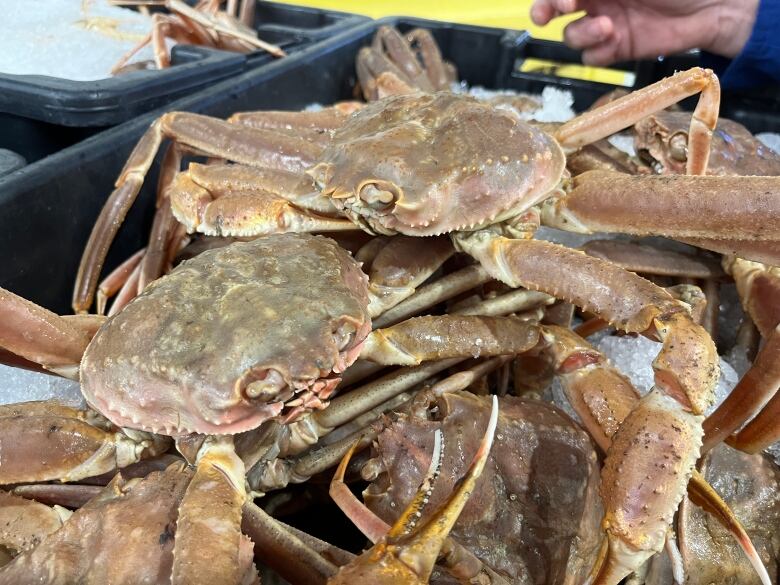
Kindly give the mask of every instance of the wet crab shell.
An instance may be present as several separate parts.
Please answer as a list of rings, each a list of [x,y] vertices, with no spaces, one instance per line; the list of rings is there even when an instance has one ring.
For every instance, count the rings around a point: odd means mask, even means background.
[[[435,235],[480,227],[518,214],[546,197],[559,183],[565,168],[565,157],[559,145],[551,136],[523,122],[509,110],[494,107],[469,97],[444,92],[433,94],[415,94],[389,97],[368,105],[349,119],[322,154],[321,162],[309,171],[325,195],[330,197],[335,205],[361,226],[380,233],[399,233],[416,236]]]
[[[559,410],[545,403],[502,396],[496,434],[489,459],[475,490],[460,516],[451,534],[491,568],[509,578],[512,583],[577,583],[582,581],[593,564],[600,544],[602,509],[598,493],[599,473],[596,453],[588,435]],[[363,469],[364,477],[375,480],[364,493],[365,503],[386,522],[392,523],[411,499],[430,465],[435,429],[441,429],[443,434],[443,461],[421,523],[449,496],[470,463],[490,414],[490,400],[466,392],[444,395],[434,403],[434,408],[415,410],[413,414],[384,425],[375,445],[375,457]],[[437,583],[449,582],[447,576],[439,575]]]
[[[82,390],[88,402],[117,425],[171,435],[191,433],[227,434],[248,430],[275,416],[289,413],[284,404],[295,396],[298,410],[320,407],[339,380],[336,375],[354,361],[371,326],[367,310],[367,280],[358,263],[332,240],[318,236],[286,234],[266,237],[202,253],[155,282],[102,327],[87,348],[81,366]]]

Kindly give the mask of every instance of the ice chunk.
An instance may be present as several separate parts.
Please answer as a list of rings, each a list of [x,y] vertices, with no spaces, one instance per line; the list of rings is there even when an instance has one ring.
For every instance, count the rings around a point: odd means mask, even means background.
[[[572,92],[551,86],[546,86],[541,93],[542,108],[533,112],[523,112],[519,114],[522,119],[544,122],[564,122],[573,118],[576,114],[573,108],[574,99]],[[466,93],[478,99],[487,100],[497,96],[508,95],[517,95],[521,93],[508,90],[492,90],[479,86],[469,88],[465,81],[451,84],[451,90],[455,93]]]
[[[778,154],[780,154],[780,134],[776,133],[768,133],[760,133],[755,135],[758,140]]]
[[[27,370],[0,365],[0,404],[11,404],[19,402],[38,400],[54,400],[66,405],[85,408],[86,404],[80,390],[80,384],[75,381],[51,375],[33,372]]]
[[[608,138],[608,142],[613,146],[619,150],[630,156],[636,156],[636,151],[634,145],[634,137],[632,132],[623,132],[618,134],[613,135]]]
[[[765,451],[774,461],[776,465],[780,466],[780,441],[778,441],[769,446]]]
[[[531,119],[541,122],[565,122],[571,119],[576,115],[573,109],[574,98],[571,91],[563,90],[550,86],[543,88],[542,97],[542,108],[536,111],[531,114]]]
[[[151,30],[151,18],[133,10],[112,5],[106,0],[42,0],[38,2],[3,2],[3,33],[0,37],[0,72],[14,74],[45,75],[66,79],[84,81],[110,78],[110,69],[124,54],[139,43]],[[131,62],[144,61],[153,59],[153,51],[148,45],[133,58]]]

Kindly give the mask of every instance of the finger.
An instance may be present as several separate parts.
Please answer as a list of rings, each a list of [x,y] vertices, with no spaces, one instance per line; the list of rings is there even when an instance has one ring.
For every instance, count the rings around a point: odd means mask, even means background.
[[[546,24],[558,15],[556,10],[552,6],[549,0],[536,0],[533,4],[530,11],[531,18],[534,24],[541,26]]]
[[[531,17],[533,22],[538,25],[542,25],[546,24],[555,17],[578,10],[578,0],[536,0],[531,8]]]
[[[606,16],[597,16],[595,17],[585,16],[566,26],[564,30],[564,40],[567,45],[575,49],[586,49],[605,42],[614,33],[614,25],[612,19]]]
[[[602,43],[586,48],[582,54],[582,60],[584,64],[592,66],[607,66],[619,60],[619,45],[616,36],[612,35]]]

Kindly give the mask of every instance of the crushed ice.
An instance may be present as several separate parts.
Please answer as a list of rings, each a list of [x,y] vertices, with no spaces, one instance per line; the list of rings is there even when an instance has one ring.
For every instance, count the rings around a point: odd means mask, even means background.
[[[66,405],[83,408],[86,404],[80,390],[79,382],[56,376],[0,365],[0,404],[11,404],[21,402],[43,400],[54,400]]]
[[[0,72],[23,75],[44,75],[78,81],[88,81],[109,78],[112,66],[151,31],[151,18],[134,10],[110,5],[107,0],[43,0],[36,2],[3,2],[3,33],[0,37]],[[145,61],[153,58],[152,48],[147,46],[133,58],[130,62]]]

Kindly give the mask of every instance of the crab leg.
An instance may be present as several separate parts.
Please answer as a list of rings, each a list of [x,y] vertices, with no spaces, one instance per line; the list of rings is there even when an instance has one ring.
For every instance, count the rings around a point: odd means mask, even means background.
[[[766,241],[733,239],[729,238],[720,239],[716,238],[679,238],[680,241],[729,256],[734,255],[775,266],[780,265],[780,241],[776,240]]]
[[[357,229],[354,223],[344,219],[339,219],[308,213],[287,199],[268,192],[256,192],[236,191],[215,199],[213,194],[200,186],[186,173],[178,174],[170,190],[173,216],[184,225],[188,232],[198,232],[212,236],[255,236],[287,232],[338,231],[351,231]]]
[[[317,111],[303,111],[299,112],[285,111],[259,111],[235,113],[229,118],[228,122],[261,129],[292,129],[297,130],[306,129],[324,132],[338,130],[351,114],[362,108],[364,104],[358,102],[344,101]]]
[[[720,278],[724,276],[723,270],[715,261],[705,257],[671,250],[662,250],[653,246],[636,242],[628,242],[616,240],[593,240],[583,245],[582,250],[589,255],[607,260],[620,266],[629,271],[645,274],[706,279]]]
[[[84,352],[94,333],[91,327],[85,327],[81,321],[65,319],[0,287],[0,347],[31,361],[40,364],[47,369],[67,377],[78,379],[78,366]]]
[[[692,238],[707,238],[718,233],[729,233],[729,238],[759,241],[780,241],[780,179],[773,177],[690,176],[684,175],[656,176],[633,176],[603,171],[590,171],[572,178],[572,190],[560,199],[550,199],[543,205],[542,218],[543,224],[581,233],[606,232],[614,231],[638,235],[662,235],[686,240]]]
[[[445,237],[431,238],[425,241],[425,246],[421,248],[419,239],[406,236],[396,236],[380,251],[372,261],[369,276],[369,312],[374,318],[414,294],[416,287],[426,281],[455,251],[449,238]]]
[[[423,63],[424,68],[427,73],[427,77],[435,91],[448,90],[451,83],[457,80],[451,77],[451,71],[446,68],[438,45],[429,30],[417,28],[411,31],[406,35],[413,48],[419,56],[419,60]]]
[[[649,398],[655,391],[641,399],[629,380],[608,363],[605,357],[572,331],[558,326],[544,326],[540,350],[547,351],[560,378],[568,400],[580,417],[587,430],[603,451],[609,453],[612,441],[619,429],[638,412],[637,404]],[[695,469],[687,486],[688,498],[718,520],[735,539],[764,583],[770,582],[766,569],[749,536],[730,508],[699,473]],[[606,482],[619,481],[620,469],[605,467],[602,483],[602,496],[608,511],[609,490],[604,488]],[[644,500],[643,512],[652,512],[666,496],[659,487],[652,497]],[[656,467],[662,471],[682,463],[677,458],[664,456],[661,462],[647,462],[647,468]],[[614,568],[615,561],[609,555],[601,568],[601,579],[605,578]],[[641,519],[638,524],[652,530],[652,523]],[[643,427],[645,433],[651,430],[652,424],[648,418]],[[658,434],[659,442],[664,442],[663,435]]]
[[[238,585],[245,582],[245,575],[254,573],[252,542],[241,533],[242,509],[246,501],[244,465],[234,452],[231,437],[208,438],[199,453],[196,470],[179,507],[174,548],[171,581],[172,585],[183,584],[190,585],[220,583]],[[203,555],[203,543],[209,543],[210,555]]]
[[[166,571],[170,571],[173,542],[172,528],[176,525],[177,509],[192,474],[183,464],[174,464],[163,473],[154,473],[140,481],[125,482],[120,475],[95,498],[74,513],[61,529],[43,539],[37,547],[18,556],[0,571],[0,585],[15,585],[23,583],[157,583],[166,578]]]
[[[71,515],[70,511],[60,506],[50,507],[44,504],[2,491],[0,491],[0,546],[8,548],[17,553],[31,550],[44,538],[60,529],[64,523]]]
[[[115,269],[100,283],[97,293],[97,313],[101,315],[105,314],[107,301],[123,287],[135,269],[143,259],[146,248],[142,248],[126,260]]]
[[[330,484],[329,493],[331,497],[341,510],[372,543],[376,543],[390,531],[391,527],[375,514],[353,494],[344,481],[346,469],[358,443],[354,443],[352,447],[344,456]],[[488,583],[492,585],[508,584],[506,580],[487,566],[470,551],[452,538],[448,537],[443,543],[440,556],[440,563],[455,577],[464,583]]]
[[[108,313],[108,317],[115,315],[139,294],[139,284],[141,269],[140,262],[133,270],[115,298]]]
[[[263,166],[301,173],[313,164],[321,151],[321,147],[304,140],[276,133],[271,130],[259,130],[235,125],[222,120],[185,112],[173,112],[165,114],[153,123],[138,143],[129,158],[116,183],[116,187],[104,206],[93,229],[81,260],[74,290],[73,307],[77,313],[86,311],[91,304],[98,277],[109,247],[126,215],[140,190],[146,175],[164,138],[169,138],[179,143],[182,148],[199,152],[207,156],[224,158],[239,163],[257,166]]]
[[[533,347],[538,339],[538,328],[524,321],[511,317],[493,317],[450,315],[433,317],[417,317],[388,328],[375,330],[366,338],[361,350],[361,358],[389,365],[417,365],[423,361],[457,357],[483,357],[520,353]]]
[[[607,137],[634,124],[649,115],[661,110],[700,92],[699,100],[692,116],[688,139],[687,175],[703,175],[706,170],[710,152],[710,144],[717,121],[720,99],[720,86],[717,78],[710,69],[693,68],[687,71],[681,72],[587,112],[562,125],[554,135],[563,148],[571,150]]]
[[[317,442],[320,437],[360,416],[438,373],[466,359],[461,357],[431,362],[412,368],[401,368],[383,376],[359,388],[343,394],[333,400],[327,409],[315,412],[286,426],[291,436],[287,446],[279,452],[281,457],[299,453]]]
[[[421,584],[427,582],[449,533],[474,489],[487,460],[495,433],[498,416],[498,400],[493,396],[493,405],[487,430],[466,474],[457,485],[449,500],[423,525],[417,527],[417,521],[428,498],[441,464],[441,432],[437,430],[437,440],[429,472],[415,497],[386,535],[368,551],[349,564],[341,568],[336,576],[328,582],[333,585],[361,582],[370,582],[378,584]]]
[[[412,295],[394,307],[386,311],[372,321],[373,328],[385,327],[396,324],[403,320],[413,316],[445,300],[449,299],[491,280],[493,279],[480,265],[476,264],[449,274],[419,289]]]
[[[258,559],[278,573],[286,580],[293,583],[302,583],[316,585],[324,585],[330,577],[337,573],[338,567],[281,523],[275,520],[260,508],[251,502],[247,502],[243,509],[242,530],[255,542],[255,553]]]
[[[638,403],[613,435],[602,478],[609,552],[598,582],[617,583],[663,547],[667,528],[683,496],[701,446],[703,413],[711,403],[718,372],[717,352],[712,341],[703,329],[692,321],[683,304],[652,283],[607,262],[561,246],[537,240],[511,240],[486,232],[456,235],[459,247],[479,260],[494,277],[510,286],[544,290],[575,304],[626,331],[642,333],[662,340],[662,348],[654,362],[655,390]],[[674,457],[674,465],[655,467],[664,456]],[[581,277],[573,281],[569,276],[574,271]]]
[[[780,271],[776,268],[736,258],[726,258],[723,262],[726,269],[734,276],[740,298],[745,309],[766,341],[752,365],[726,399],[705,422],[705,452],[735,431],[746,421],[755,416],[729,443],[734,447],[755,453],[775,441],[780,434],[777,414],[780,404],[778,389],[780,385],[780,365],[776,357],[780,354],[780,305],[777,300],[780,296]]]
[[[160,454],[168,448],[169,443],[165,438],[134,431],[132,437],[124,433],[105,430],[93,423],[94,416],[89,412],[67,407],[54,402],[27,402],[19,404],[0,406],[0,446],[4,454],[3,464],[0,468],[0,484],[4,485],[27,482],[58,480],[72,481],[97,475],[132,464],[143,458]]]

